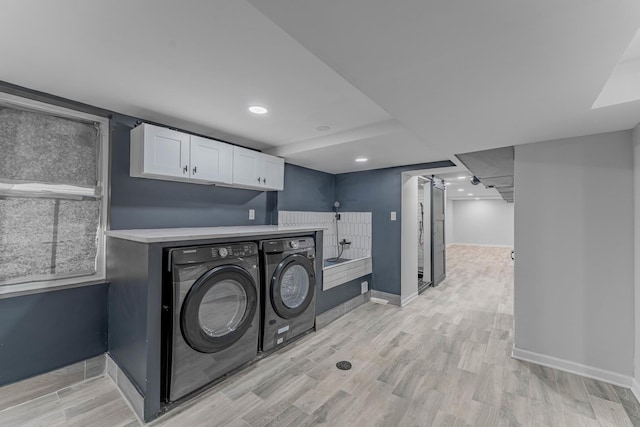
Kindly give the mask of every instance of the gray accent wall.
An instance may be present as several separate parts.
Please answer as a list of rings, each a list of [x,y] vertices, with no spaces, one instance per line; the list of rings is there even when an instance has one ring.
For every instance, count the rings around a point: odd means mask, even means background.
[[[36,294],[0,299],[0,386],[37,375],[104,353],[107,349],[107,306],[108,284],[95,285]]]
[[[284,182],[284,190],[278,193],[278,210],[289,211],[331,212],[333,207],[335,190],[335,175],[286,163],[285,165]]]
[[[634,256],[633,157],[631,131],[617,132],[515,146],[515,277],[514,300],[516,350],[563,360],[574,366],[598,369],[629,377],[633,372],[634,326]]]
[[[336,184],[335,197],[341,204],[341,210],[351,212],[372,212],[372,247],[373,269],[371,288],[377,290],[398,295],[401,294],[400,278],[401,274],[401,212],[402,202],[401,197],[402,173],[407,171],[454,166],[449,160],[431,163],[342,174],[336,175]],[[390,217],[392,211],[396,211],[397,221],[391,221]]]

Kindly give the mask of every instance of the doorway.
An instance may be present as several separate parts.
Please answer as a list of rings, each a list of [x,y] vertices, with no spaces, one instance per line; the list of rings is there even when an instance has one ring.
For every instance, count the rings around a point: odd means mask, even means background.
[[[444,181],[438,177],[437,173],[463,170],[459,167],[405,172],[402,176],[401,247],[401,299],[400,304],[404,306],[430,287],[443,281],[446,276],[446,189]]]

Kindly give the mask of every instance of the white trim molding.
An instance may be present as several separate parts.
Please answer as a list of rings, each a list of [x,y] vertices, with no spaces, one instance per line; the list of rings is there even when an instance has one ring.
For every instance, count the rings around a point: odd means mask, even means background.
[[[513,245],[507,245],[489,244],[485,244],[465,243],[450,243],[446,245],[448,246],[446,247],[455,246],[462,246],[483,247],[491,247],[508,248],[512,248],[515,246]]]
[[[532,363],[575,374],[593,379],[603,381],[615,385],[631,389],[638,398],[636,392],[640,392],[640,387],[630,376],[598,368],[585,365],[571,361],[537,353],[526,350],[519,349],[514,346],[512,352],[512,357],[515,359]],[[632,387],[632,383],[635,383],[636,390]]]
[[[401,308],[402,307],[406,306],[413,301],[418,298],[419,293],[417,292],[415,292],[405,298],[401,299],[400,304]]]
[[[631,386],[630,388],[632,392],[638,401],[640,401],[640,383],[634,378],[632,378],[631,381]]]

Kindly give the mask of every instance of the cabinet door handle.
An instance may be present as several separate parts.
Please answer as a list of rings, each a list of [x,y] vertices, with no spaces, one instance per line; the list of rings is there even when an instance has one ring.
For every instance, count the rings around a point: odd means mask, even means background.
[[[263,178],[263,183],[266,184],[266,178]]]
[[[257,179],[258,183],[260,183],[261,179],[259,176]]]
[[[194,166],[193,170],[193,174],[196,174],[197,170],[197,167]]]
[[[188,172],[188,166],[185,165],[183,169],[183,174],[189,173]]]

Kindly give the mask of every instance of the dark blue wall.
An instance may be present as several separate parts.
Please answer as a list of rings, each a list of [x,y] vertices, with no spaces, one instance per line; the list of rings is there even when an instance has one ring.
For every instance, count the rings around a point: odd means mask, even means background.
[[[334,203],[335,181],[335,175],[314,170],[290,164],[285,164],[284,185],[284,191],[278,192],[278,210],[293,211],[330,212]]]
[[[9,383],[43,373],[104,353],[107,348],[107,307],[108,285],[103,284],[10,298],[0,299],[0,386]]]
[[[348,212],[372,212],[372,250],[373,266],[372,289],[399,295],[401,291],[400,283],[401,265],[401,195],[402,173],[407,171],[454,166],[452,162],[446,161],[342,174],[336,175],[335,197],[341,204],[341,210]],[[394,210],[397,214],[397,221],[391,221],[389,215]]]
[[[130,133],[137,119],[114,113],[111,124],[112,155],[111,160],[111,214],[110,221],[111,229],[193,227],[243,225],[262,225],[275,223],[277,192],[265,192],[159,180],[129,177]],[[249,209],[255,209],[255,221],[249,221]]]
[[[361,283],[364,281],[368,281],[371,285],[371,275],[366,275],[335,287],[325,291],[320,291],[317,297],[316,308],[316,315],[323,313],[339,305],[356,297],[361,294]]]

